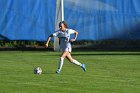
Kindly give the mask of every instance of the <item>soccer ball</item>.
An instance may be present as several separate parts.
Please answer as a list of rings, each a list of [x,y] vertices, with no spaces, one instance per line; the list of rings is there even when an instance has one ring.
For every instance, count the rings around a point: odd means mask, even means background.
[[[34,74],[36,74],[40,75],[42,73],[42,69],[39,67],[35,68],[34,69]]]

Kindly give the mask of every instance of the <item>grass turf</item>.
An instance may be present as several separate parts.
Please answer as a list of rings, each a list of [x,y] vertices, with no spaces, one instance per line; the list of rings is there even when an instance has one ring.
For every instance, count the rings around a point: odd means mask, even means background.
[[[73,52],[72,54],[74,58],[81,62],[86,64],[87,68],[87,71],[85,72],[79,67],[72,64],[65,60],[63,67],[63,68],[60,75],[58,75],[54,72],[58,69],[57,68],[59,56],[60,53],[56,52],[50,52],[46,51],[42,52],[36,51],[4,51],[0,52],[0,93],[139,93],[140,91],[140,52],[85,52]],[[43,69],[43,73],[44,74],[38,75],[33,74],[33,69],[38,66],[42,68]]]

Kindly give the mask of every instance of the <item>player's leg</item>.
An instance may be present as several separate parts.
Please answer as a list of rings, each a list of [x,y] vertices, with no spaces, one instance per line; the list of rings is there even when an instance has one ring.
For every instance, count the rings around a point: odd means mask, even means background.
[[[67,53],[65,50],[61,55],[58,63],[58,69],[56,73],[58,73],[59,74],[61,70],[63,65],[64,59],[66,57]]]
[[[76,60],[72,58],[71,54],[69,52],[66,57],[70,62],[79,66],[82,66],[82,64]]]
[[[67,53],[66,58],[72,63],[81,67],[82,67],[82,68],[85,72],[86,70],[85,64],[82,64],[76,60],[72,58],[72,57],[70,53]]]

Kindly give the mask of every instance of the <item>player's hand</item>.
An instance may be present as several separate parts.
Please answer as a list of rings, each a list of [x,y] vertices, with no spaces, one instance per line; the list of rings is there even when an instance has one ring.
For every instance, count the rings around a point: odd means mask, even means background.
[[[47,44],[46,42],[45,47],[48,48],[48,43]]]
[[[72,42],[77,41],[74,39],[69,40]]]

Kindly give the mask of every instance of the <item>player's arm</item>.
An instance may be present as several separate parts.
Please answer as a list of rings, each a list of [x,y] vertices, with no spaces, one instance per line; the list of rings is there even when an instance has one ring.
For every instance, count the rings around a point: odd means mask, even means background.
[[[47,48],[50,41],[52,37],[57,37],[59,32],[57,30],[56,32],[50,35],[47,40],[45,45],[46,47]]]
[[[48,38],[46,44],[45,45],[47,49],[49,43],[51,39],[52,36],[53,38],[53,34],[51,34]]]
[[[72,42],[76,41],[78,34],[78,32],[76,31],[74,31],[74,37],[75,38],[71,39],[71,43]]]

